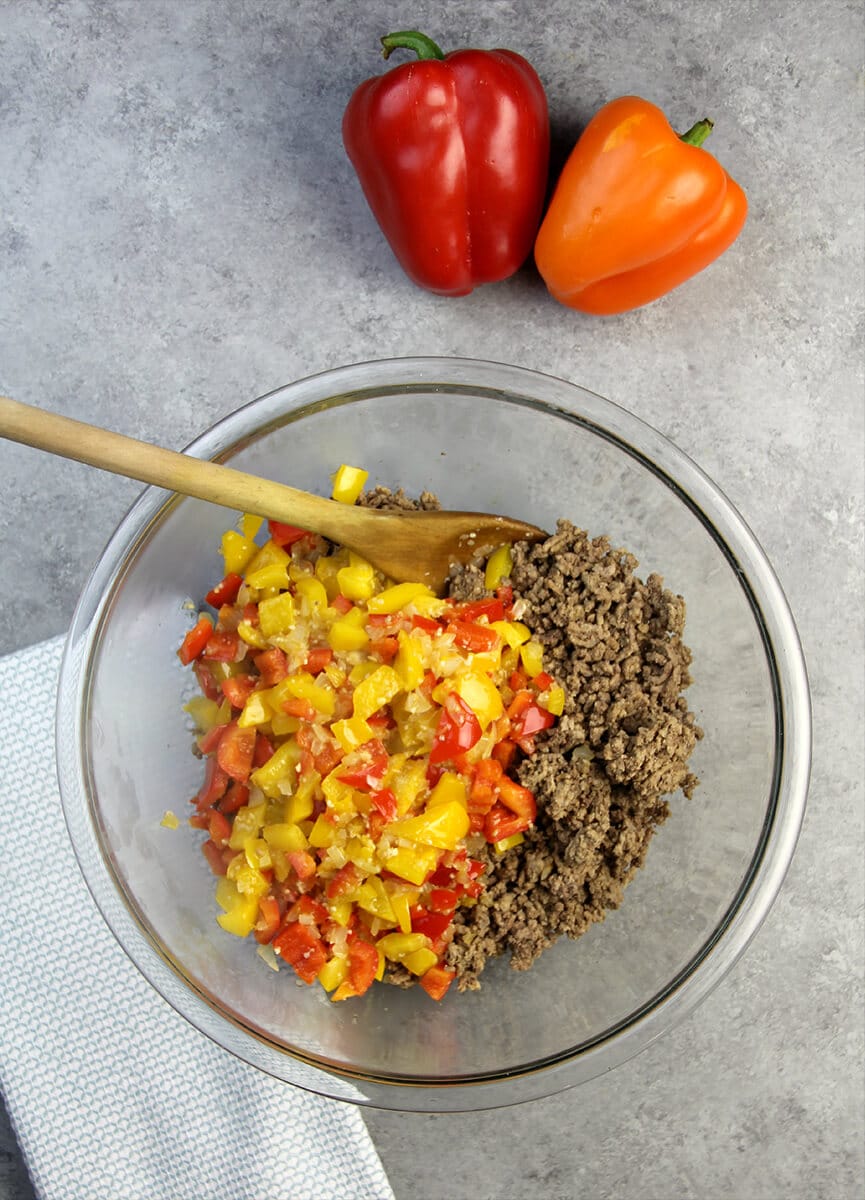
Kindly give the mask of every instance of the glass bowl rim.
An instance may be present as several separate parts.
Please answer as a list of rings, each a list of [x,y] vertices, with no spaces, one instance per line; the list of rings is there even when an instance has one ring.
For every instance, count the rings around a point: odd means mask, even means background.
[[[497,1107],[549,1095],[598,1075],[642,1051],[706,998],[741,956],[769,912],[792,859],[804,815],[810,769],[811,717],[807,670],[792,614],[774,571],[751,530],[721,490],[687,455],[640,417],[580,385],[522,367],[469,358],[417,357],[365,361],[319,372],[270,391],[222,418],[186,446],[185,453],[220,461],[278,427],[319,409],[392,391],[468,389],[538,409],[591,430],[636,459],[664,483],[702,522],[737,574],[758,627],[774,686],[776,771],[764,828],[749,869],[726,913],[701,948],[658,995],[578,1051],[514,1071],[448,1080],[363,1075],[313,1062],[232,1019],[201,993],[137,918],[110,866],[99,836],[84,736],[92,666],[111,598],[142,542],[179,499],[160,489],[146,487],[118,525],[87,580],[73,616],[60,669],[56,726],[58,775],[63,811],[79,866],[101,914],[126,953],[159,994],[199,1030],[238,1057],[283,1080],[322,1095],[354,1103],[408,1111],[458,1111]]]

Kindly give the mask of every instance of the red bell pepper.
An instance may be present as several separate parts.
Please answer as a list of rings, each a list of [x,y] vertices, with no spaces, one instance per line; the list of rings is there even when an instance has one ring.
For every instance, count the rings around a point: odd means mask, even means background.
[[[508,50],[462,49],[446,55],[428,37],[413,30],[382,37],[385,59],[396,49],[412,50],[419,58],[360,84],[350,99],[343,118],[343,141],[371,209],[404,270],[417,285],[443,295],[466,295],[480,284],[502,280],[516,272],[529,255],[540,220],[547,180],[550,134],[546,95],[536,72],[524,58]]]

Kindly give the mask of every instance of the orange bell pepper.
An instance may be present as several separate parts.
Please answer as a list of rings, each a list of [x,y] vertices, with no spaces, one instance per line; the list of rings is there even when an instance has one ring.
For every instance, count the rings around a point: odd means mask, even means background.
[[[585,129],[565,165],[535,243],[536,264],[551,294],[564,305],[590,314],[609,315],[628,311],[654,301],[706,267],[732,244],[744,225],[748,209],[744,192],[712,155],[699,147],[712,130],[712,121],[702,120],[680,138],[659,108],[643,99],[628,96],[612,101],[600,110]]]

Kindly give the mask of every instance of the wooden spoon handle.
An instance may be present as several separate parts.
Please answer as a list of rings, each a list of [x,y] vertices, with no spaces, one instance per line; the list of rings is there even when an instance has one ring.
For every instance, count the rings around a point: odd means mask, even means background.
[[[314,495],[224,466],[163,448],[0,396],[0,436],[108,471],[233,509],[283,521],[336,538],[342,528],[339,520],[347,507]]]

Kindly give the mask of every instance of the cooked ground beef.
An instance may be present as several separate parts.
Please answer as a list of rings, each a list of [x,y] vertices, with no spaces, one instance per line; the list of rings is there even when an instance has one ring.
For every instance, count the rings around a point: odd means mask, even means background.
[[[525,969],[562,934],[575,938],[621,903],[624,887],[644,861],[651,835],[670,813],[664,796],[681,788],[689,798],[697,782],[686,763],[701,733],[681,694],[690,682],[690,652],[682,640],[685,612],[683,599],[665,590],[660,577],[651,574],[644,584],[634,573],[637,563],[629,553],[612,549],[606,537],[593,539],[566,521],[561,521],[555,534],[539,545],[516,544],[511,582],[522,607],[522,618],[545,648],[545,668],[566,689],[565,711],[554,728],[538,737],[536,753],[520,762],[516,777],[536,795],[539,817],[521,845],[500,857],[486,848],[489,885],[475,907],[459,909],[448,961],[457,971],[460,990],[479,987],[478,977],[488,959],[507,952],[515,969]],[[485,595],[481,568],[467,567],[454,569],[450,593],[461,600]]]
[[[661,577],[651,574],[644,583],[634,574],[638,561],[626,551],[612,549],[606,537],[593,538],[567,521],[560,521],[556,533],[539,544],[518,543],[513,549],[512,584],[520,616],[543,645],[545,668],[566,691],[565,710],[553,728],[539,735],[535,754],[522,760],[516,770],[517,780],[535,794],[539,816],[521,845],[500,856],[479,839],[470,852],[487,863],[486,889],[475,906],[458,908],[447,962],[456,970],[459,990],[478,989],[480,975],[488,959],[507,953],[514,969],[526,969],[561,935],[577,937],[621,903],[625,886],[643,863],[653,832],[670,814],[665,797],[680,788],[689,798],[698,782],[688,768],[688,759],[701,733],[681,693],[690,683],[691,654],[683,640],[685,601],[664,589]],[[455,567],[449,593],[458,600],[486,597],[482,566]],[[361,501],[374,508],[438,508],[438,500],[426,492],[417,504],[401,493],[378,487]],[[390,981],[407,987],[415,978],[398,967],[388,973]]]

